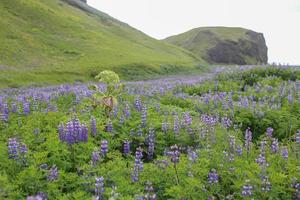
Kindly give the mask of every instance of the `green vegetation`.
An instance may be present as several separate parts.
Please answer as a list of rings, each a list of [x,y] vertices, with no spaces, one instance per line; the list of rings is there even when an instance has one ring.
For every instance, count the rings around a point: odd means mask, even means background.
[[[104,84],[99,84],[90,91],[87,85],[12,90],[0,94],[0,199],[17,200],[24,199],[31,200],[35,199],[84,200],[98,199],[105,200],[161,200],[244,199],[248,200],[253,199],[269,200],[278,199],[299,199],[300,167],[300,96],[299,71],[291,69],[259,69],[222,74],[212,81],[201,82],[190,77],[176,82],[167,80],[126,84],[122,92],[118,91],[119,76],[111,71],[104,71],[97,76],[98,81],[107,83],[107,89]],[[100,100],[109,97],[116,97],[118,101],[107,113],[107,105],[99,104],[95,106],[91,103],[100,93],[104,95]]]
[[[188,50],[195,54],[196,56],[205,60],[210,63],[237,64],[252,64],[267,63],[267,49],[263,35],[247,29],[236,27],[199,27],[201,28],[196,28],[181,34],[169,37],[164,40],[165,41],[183,48]]]
[[[238,28],[216,27],[202,27],[200,28],[196,28],[184,33],[166,38],[165,41],[190,50],[190,51],[195,53],[198,57],[205,57],[207,50],[215,46],[218,42],[218,40],[232,40],[237,42],[239,38],[240,39],[247,39],[247,35],[246,34],[247,30],[242,28]]]
[[[110,69],[119,73],[122,79],[135,79],[180,72],[198,70],[205,62],[183,49],[154,39],[131,27],[115,19],[76,0],[0,0],[0,87],[17,87],[32,84],[39,85],[47,83],[55,84],[68,82],[92,80],[95,75],[101,70]]]

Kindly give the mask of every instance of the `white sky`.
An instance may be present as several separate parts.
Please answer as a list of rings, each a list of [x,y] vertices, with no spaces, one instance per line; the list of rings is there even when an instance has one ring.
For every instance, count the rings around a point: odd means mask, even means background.
[[[294,64],[300,64],[300,0],[88,0],[88,4],[134,27],[155,38],[160,39],[173,35],[185,32],[193,28],[205,26],[234,26],[247,28],[256,31],[264,33],[265,38],[269,49],[269,62],[276,62]]]

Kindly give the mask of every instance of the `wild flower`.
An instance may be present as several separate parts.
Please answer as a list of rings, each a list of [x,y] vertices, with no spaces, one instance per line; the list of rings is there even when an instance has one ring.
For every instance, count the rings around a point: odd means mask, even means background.
[[[197,160],[199,156],[197,152],[192,150],[191,148],[188,148],[188,152],[187,150],[188,154],[188,159],[193,163],[195,163]]]
[[[16,138],[9,138],[8,145],[8,150],[9,158],[14,159],[18,159],[19,155],[19,149],[20,145]]]
[[[104,179],[102,176],[100,177],[95,178],[95,191],[96,199],[99,200],[103,200],[104,198],[103,193],[104,195],[105,190],[104,185]]]
[[[215,169],[213,169],[209,172],[208,177],[208,183],[211,184],[218,183],[219,179],[219,177]]]
[[[108,141],[107,140],[103,140],[102,139],[101,144],[100,150],[101,156],[105,157],[108,152]]]
[[[251,197],[252,196],[253,188],[253,186],[249,184],[249,180],[246,180],[246,184],[242,187],[242,196],[244,197],[248,197],[246,196]]]
[[[130,118],[131,114],[129,105],[126,101],[124,108],[124,111],[123,111],[126,118]]]
[[[96,119],[93,117],[92,116],[90,124],[91,132],[92,135],[95,136],[98,134],[97,125]]]
[[[92,165],[95,166],[100,159],[100,155],[98,151],[93,151],[92,154]]]
[[[223,117],[221,120],[221,122],[223,126],[223,127],[227,128],[227,129],[231,127],[232,123],[231,119],[226,117]]]
[[[281,153],[281,154],[284,159],[288,159],[288,152],[289,154],[288,149],[287,147],[283,147]]]
[[[145,191],[144,200],[156,200],[156,193],[155,195],[154,190],[151,182],[149,181],[146,182]]]
[[[137,109],[135,110],[141,111],[142,109],[142,103],[140,97],[136,97],[135,100],[134,107]]]
[[[29,196],[25,199],[28,200],[43,200],[43,198],[39,195],[35,196]]]
[[[273,130],[274,132],[273,128],[269,127],[268,127],[266,131],[266,133],[267,137],[272,138]]]
[[[176,115],[174,118],[174,123],[173,130],[176,136],[177,134],[178,136],[180,129],[180,124],[178,116]]]
[[[278,139],[274,138],[271,144],[271,152],[273,153],[277,153],[279,150],[279,144]]]
[[[139,174],[142,170],[143,172],[143,164],[142,160],[143,154],[141,148],[137,148],[135,155],[135,162],[133,171],[131,175],[131,178],[132,182],[137,182],[139,177]]]
[[[65,130],[64,127],[61,123],[58,128],[59,138],[62,142],[66,142],[67,144],[72,145],[76,143],[85,142],[89,141],[88,140],[88,129],[85,124],[81,124],[77,118],[75,118],[65,124],[67,125],[66,126]]]
[[[58,176],[58,170],[56,166],[55,165],[51,167],[48,177],[48,181],[52,181],[57,180]]]
[[[300,130],[298,130],[296,134],[296,142],[300,147]]]
[[[148,159],[151,160],[153,159],[154,150],[155,146],[155,138],[154,131],[155,130],[151,129],[150,128],[149,133],[146,139],[146,143],[148,144]]]
[[[269,180],[268,176],[262,176],[261,180],[262,178],[262,183],[261,190],[264,192],[269,192],[271,189],[271,184]]]
[[[168,122],[164,121],[163,123],[162,121],[162,127],[161,128],[164,133],[166,133],[168,130]]]
[[[27,101],[23,101],[23,112],[25,116],[29,115],[30,111],[30,103]]]
[[[252,133],[249,127],[245,132],[245,147],[247,151],[247,154],[251,153],[250,152],[251,145],[252,141]]]
[[[130,143],[127,139],[126,141],[124,141],[123,147],[123,151],[124,155],[129,155],[130,153]]]
[[[142,109],[141,120],[141,125],[144,129],[146,127],[147,123],[147,107],[145,106],[144,105]]]
[[[185,112],[184,114],[183,112],[184,122],[185,126],[189,126],[187,127],[191,126],[192,122],[192,118],[189,112]]]
[[[110,132],[109,133],[113,132],[113,125],[111,120],[108,120],[108,121],[106,125],[106,129],[105,127],[106,132]]]

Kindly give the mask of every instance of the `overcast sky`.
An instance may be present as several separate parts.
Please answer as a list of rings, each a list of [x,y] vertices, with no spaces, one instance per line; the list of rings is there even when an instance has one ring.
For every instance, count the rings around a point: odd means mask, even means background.
[[[264,33],[265,38],[269,49],[269,62],[277,62],[293,64],[300,64],[300,0],[88,0],[88,4],[134,27],[155,38],[160,39],[187,31],[193,28],[205,26],[228,26],[243,27]]]

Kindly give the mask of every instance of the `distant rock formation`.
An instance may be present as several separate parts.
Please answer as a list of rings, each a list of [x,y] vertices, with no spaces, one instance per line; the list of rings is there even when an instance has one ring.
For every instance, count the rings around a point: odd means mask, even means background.
[[[79,0],[82,2],[87,3],[87,0]]]
[[[180,46],[192,52],[197,56],[202,58],[210,63],[227,64],[236,64],[240,65],[255,64],[264,64],[268,62],[268,49],[264,37],[262,33],[258,33],[253,31],[241,28],[219,27],[206,27],[202,28],[197,28],[182,34],[170,37],[164,40],[170,43]]]

